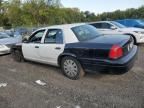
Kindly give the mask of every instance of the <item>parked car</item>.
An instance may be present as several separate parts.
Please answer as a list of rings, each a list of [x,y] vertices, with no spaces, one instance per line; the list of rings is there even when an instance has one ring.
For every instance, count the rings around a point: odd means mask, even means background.
[[[135,27],[144,29],[144,20],[140,19],[125,19],[121,20],[117,20],[115,21],[121,24],[126,26],[127,27]]]
[[[13,45],[19,42],[19,40],[17,38],[11,37],[7,34],[2,32],[0,32],[0,55],[6,54],[10,53],[10,50],[12,46]]]
[[[5,30],[4,32],[8,34],[9,36],[14,37],[14,31],[10,30]]]
[[[6,30],[3,32],[9,35],[9,36],[17,39],[19,41],[17,42],[22,42],[23,37],[18,31]]]
[[[133,37],[134,41],[135,44],[140,43],[144,43],[144,29],[136,28],[129,27],[129,28],[121,24],[114,21],[100,21],[96,22],[93,22],[88,24],[92,25],[97,28],[97,30],[104,34],[122,34],[129,35]]]
[[[68,78],[73,79],[78,79],[83,76],[85,72],[107,71],[110,71],[115,73],[116,74],[129,71],[132,67],[134,63],[136,57],[137,51],[137,46],[133,44],[133,39],[131,36],[119,35],[120,36],[113,35],[109,36],[100,34],[97,31],[93,26],[85,24],[72,24],[68,25],[61,25],[42,28],[36,31],[31,35],[29,39],[21,44],[16,44],[18,45],[13,46],[12,50],[14,59],[18,61],[28,60],[52,65],[61,67],[61,68],[63,72]]]
[[[15,31],[16,32],[20,34],[21,35],[25,35],[29,33],[29,30],[26,28],[19,27],[21,28],[16,28]]]

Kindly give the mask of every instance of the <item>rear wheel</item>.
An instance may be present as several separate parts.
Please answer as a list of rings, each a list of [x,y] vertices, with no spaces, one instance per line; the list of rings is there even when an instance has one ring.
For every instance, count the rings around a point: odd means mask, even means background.
[[[82,68],[81,65],[75,58],[67,56],[68,57],[64,57],[62,60],[61,65],[62,70],[64,74],[64,75],[73,80],[76,80],[84,76],[85,73]]]

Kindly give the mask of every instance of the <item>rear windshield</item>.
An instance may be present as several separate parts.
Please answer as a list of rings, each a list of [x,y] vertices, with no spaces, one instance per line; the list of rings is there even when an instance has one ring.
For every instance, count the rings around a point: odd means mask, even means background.
[[[100,36],[100,34],[96,29],[96,28],[90,25],[83,25],[81,26],[73,27],[72,30],[78,39],[80,41],[84,41],[96,38],[96,37]]]

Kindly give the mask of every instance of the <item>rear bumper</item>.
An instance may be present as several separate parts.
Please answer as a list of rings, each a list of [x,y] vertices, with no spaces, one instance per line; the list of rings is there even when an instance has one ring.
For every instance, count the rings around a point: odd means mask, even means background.
[[[137,49],[138,50],[137,46],[134,46],[130,53],[122,58],[121,58],[117,60],[99,60],[101,59],[94,60],[89,64],[87,64],[83,63],[82,65],[85,71],[90,72],[105,71],[109,71],[107,72],[111,71],[115,74],[123,73],[127,72],[132,68],[137,57],[137,51],[138,53]]]

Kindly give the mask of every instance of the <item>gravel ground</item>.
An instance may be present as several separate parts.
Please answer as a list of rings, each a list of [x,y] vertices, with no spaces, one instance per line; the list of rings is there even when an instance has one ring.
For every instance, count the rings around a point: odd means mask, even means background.
[[[115,75],[93,74],[88,74],[83,78],[79,80],[75,81],[69,79],[63,76],[59,68],[53,67],[48,65],[44,65],[31,62],[18,63],[13,60],[10,55],[0,56],[0,83],[8,83],[7,87],[0,87],[0,108],[144,108],[144,46],[139,46],[138,60],[137,60],[133,69],[129,72],[125,74],[121,75]],[[36,80],[43,80],[46,84],[45,86],[41,86],[35,83]]]

